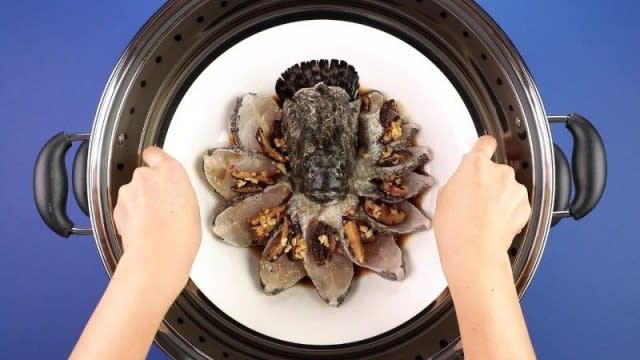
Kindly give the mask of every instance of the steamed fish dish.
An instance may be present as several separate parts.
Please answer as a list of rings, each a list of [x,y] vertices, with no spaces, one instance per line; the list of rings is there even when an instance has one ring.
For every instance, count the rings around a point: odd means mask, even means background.
[[[204,156],[204,173],[212,187],[225,201],[226,208],[213,219],[213,233],[222,240],[237,247],[264,246],[257,271],[265,294],[275,295],[293,286],[308,275],[320,296],[328,305],[339,306],[348,294],[354,277],[354,266],[364,267],[389,280],[404,280],[405,272],[402,252],[396,241],[397,235],[422,231],[430,228],[430,220],[409,201],[433,186],[433,179],[424,173],[424,165],[432,158],[429,149],[412,144],[419,128],[406,119],[393,99],[389,99],[380,91],[359,92],[359,77],[354,67],[343,61],[314,60],[297,64],[286,70],[274,84],[279,102],[270,95],[247,94],[238,99],[229,124],[233,145],[209,150]]]

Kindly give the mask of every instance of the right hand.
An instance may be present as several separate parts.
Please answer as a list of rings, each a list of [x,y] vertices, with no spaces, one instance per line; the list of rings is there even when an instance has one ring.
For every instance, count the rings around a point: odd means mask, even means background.
[[[468,275],[468,272],[480,271],[485,268],[508,263],[507,251],[514,237],[521,231],[528,221],[531,211],[526,187],[516,181],[513,168],[492,162],[491,158],[497,147],[496,140],[489,136],[483,136],[477,142],[471,151],[465,155],[458,169],[448,182],[439,192],[434,217],[434,229],[443,268],[448,280]]]

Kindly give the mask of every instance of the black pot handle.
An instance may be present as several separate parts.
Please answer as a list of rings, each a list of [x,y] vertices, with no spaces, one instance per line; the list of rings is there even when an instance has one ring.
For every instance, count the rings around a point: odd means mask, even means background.
[[[554,157],[556,164],[556,198],[554,204],[553,226],[562,218],[572,217],[577,221],[592,211],[600,200],[606,187],[607,169],[606,152],[602,138],[597,130],[587,119],[575,112],[567,116],[553,116],[548,118],[550,123],[564,123],[572,135],[574,143],[571,165],[571,172],[568,171],[568,163],[562,151],[554,144]],[[572,177],[575,190],[574,199],[567,205]]]
[[[91,229],[83,228],[76,228],[69,218],[66,211],[68,184],[65,162],[66,153],[74,141],[86,141],[90,135],[82,134],[68,134],[61,132],[50,139],[41,150],[37,158],[34,170],[34,197],[37,209],[44,222],[56,233],[64,237],[68,237],[72,234],[92,234]],[[80,193],[84,187],[84,199],[86,199],[86,156],[78,154],[74,161],[74,192],[77,198],[83,198]],[[85,176],[81,176],[79,172],[83,166],[85,170]],[[85,185],[77,184],[79,180]],[[79,201],[81,208],[83,201]]]
[[[75,199],[81,210],[89,217],[88,195],[87,190],[87,161],[89,140],[84,140],[78,149],[74,158],[72,174],[73,180],[72,182]]]
[[[570,166],[568,161],[564,153],[561,148],[554,144],[555,181],[555,196],[553,209],[554,213],[559,213],[568,209],[569,209],[572,181]],[[555,226],[562,218],[558,216],[554,216],[552,220],[552,226]]]

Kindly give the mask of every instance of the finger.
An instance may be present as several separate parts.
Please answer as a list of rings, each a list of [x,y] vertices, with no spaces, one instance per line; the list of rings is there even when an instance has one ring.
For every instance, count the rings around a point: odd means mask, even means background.
[[[515,219],[517,224],[520,231],[526,226],[529,221],[531,214],[531,209],[530,205],[528,201],[524,202],[521,202],[517,207],[514,212]]]
[[[499,172],[499,173],[503,174],[505,180],[509,181],[509,183],[513,183],[516,185],[520,185],[516,180],[515,172],[514,168],[508,165],[504,164],[495,164],[494,166]]]
[[[121,234],[123,229],[123,220],[126,219],[126,202],[127,194],[129,190],[129,185],[125,185],[120,187],[118,191],[118,196],[116,205],[113,212],[113,219],[116,226],[116,230]]]
[[[123,224],[122,220],[124,219],[124,214],[122,214],[126,211],[124,209],[124,205],[120,204],[119,204],[114,208],[113,215],[113,219],[116,226],[116,229],[119,234],[122,234],[122,230]]]
[[[143,151],[142,156],[144,161],[148,166],[153,167],[161,166],[162,164],[173,160],[174,159],[161,149],[154,146],[152,146],[147,148]]]
[[[485,135],[480,137],[470,152],[473,153],[480,154],[483,158],[490,159],[496,151],[497,145],[496,139],[489,135]]]
[[[132,178],[132,182],[138,182],[142,180],[139,180],[151,174],[153,170],[152,170],[148,167],[139,167],[134,170],[134,172]]]
[[[531,207],[528,194],[528,191],[526,187],[520,184],[519,183],[514,191],[516,195],[518,200],[515,206],[514,213],[516,217],[520,221],[522,226],[524,226],[528,220],[530,216],[531,212]]]
[[[508,208],[512,210],[515,209],[523,203],[528,203],[529,199],[528,195],[528,191],[526,187],[518,182],[514,180],[509,180],[504,182],[499,185],[502,190],[501,194],[504,201],[506,201],[505,205],[509,204]]]
[[[519,183],[517,183],[517,189],[518,193],[525,204],[529,205],[529,195],[527,187]]]
[[[124,184],[126,185],[122,185],[118,190],[118,193],[117,200],[116,204],[119,204],[125,200],[123,200],[126,196],[126,195],[129,191],[130,185],[128,184]]]

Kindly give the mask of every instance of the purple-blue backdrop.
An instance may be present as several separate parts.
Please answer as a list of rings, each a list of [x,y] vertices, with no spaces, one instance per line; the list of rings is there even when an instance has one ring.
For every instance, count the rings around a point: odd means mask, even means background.
[[[481,0],[481,4],[505,29],[519,48],[535,76],[550,115],[579,111],[594,121],[605,139],[609,162],[609,185],[602,203],[590,216],[579,222],[566,221],[552,231],[541,266],[523,302],[524,309],[536,350],[541,359],[580,359],[635,358],[640,322],[640,285],[638,223],[638,179],[640,175],[638,143],[639,125],[636,108],[640,102],[640,73],[637,68],[640,52],[640,6],[633,0],[604,1],[528,0],[499,1]],[[0,240],[0,357],[13,359],[58,358],[66,357],[107,283],[107,278],[91,237],[58,238],[41,223],[32,202],[32,170],[35,157],[42,144],[57,131],[81,132],[90,130],[96,105],[104,85],[120,53],[142,24],[163,3],[158,0],[135,1],[115,0],[100,2],[75,0],[53,1],[22,0],[5,3],[0,16],[0,110],[2,117],[0,175]],[[569,139],[561,127],[553,129],[556,140],[569,150]],[[166,358],[155,346],[149,358]],[[71,217],[86,222],[75,208]]]

